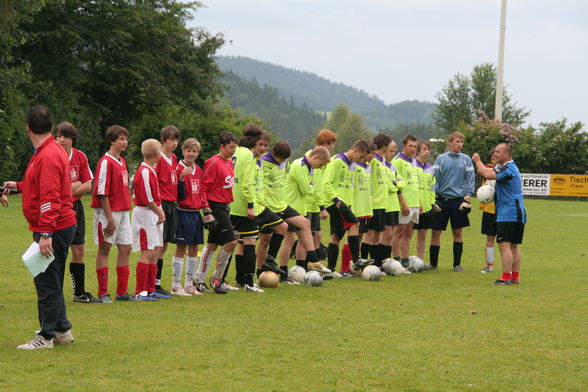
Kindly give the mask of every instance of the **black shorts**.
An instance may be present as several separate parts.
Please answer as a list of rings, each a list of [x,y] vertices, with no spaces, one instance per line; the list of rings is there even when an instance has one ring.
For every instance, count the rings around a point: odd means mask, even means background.
[[[368,226],[368,230],[373,230],[378,232],[382,232],[385,230],[386,220],[386,214],[385,209],[374,209],[373,211],[373,215],[369,221]]]
[[[399,211],[390,211],[385,213],[385,225],[388,226],[395,226],[399,225]]]
[[[355,223],[359,223],[357,219],[349,207],[345,203],[341,203],[341,208],[337,208],[335,204],[328,207],[327,210],[330,216],[330,226],[331,234],[336,235],[340,240],[344,235],[347,230],[348,230],[349,226]]]
[[[277,215],[282,219],[285,221],[286,220],[293,217],[300,216],[300,214],[294,209],[292,207],[288,206],[286,209],[280,212],[276,212],[276,216]]]
[[[212,202],[209,202],[212,213],[217,223],[214,230],[209,231],[208,242],[219,245],[223,245],[233,241],[236,239],[230,218],[229,211],[230,209],[229,204]]]
[[[497,242],[507,242],[515,244],[522,244],[524,233],[524,228],[525,224],[517,222],[497,222],[497,233],[496,238]]]
[[[441,211],[435,214],[436,225],[432,229],[445,231],[450,220],[451,222],[451,229],[457,229],[470,226],[468,215],[459,210],[459,207],[464,201],[463,197],[450,199],[439,197],[436,198],[437,205],[441,208]]]
[[[242,216],[230,215],[230,219],[232,223],[234,230],[239,233],[239,238],[256,238],[259,232],[258,227],[258,221],[257,217],[250,219],[246,216]]]
[[[306,218],[310,221],[311,229],[312,233],[319,232],[321,231],[321,223],[320,212],[311,212],[306,215]]]
[[[163,242],[169,242],[173,243],[175,240],[175,236],[177,228],[177,203],[169,201],[162,200],[162,208],[164,212],[165,216],[165,220],[163,226]]]
[[[263,234],[270,234],[273,232],[271,228],[276,226],[282,223],[284,220],[277,215],[268,208],[266,208],[257,216],[259,231]]]
[[[360,217],[362,218],[358,218],[359,224],[359,232],[362,233],[367,233],[368,231],[369,223],[371,219],[370,217]]]
[[[484,211],[482,217],[481,229],[481,233],[488,236],[496,236],[497,232],[497,225],[495,221],[495,214],[487,213],[489,212]]]
[[[177,244],[186,245],[193,245],[202,244],[204,239],[203,232],[203,223],[199,211],[183,210],[178,209],[177,214],[177,229],[174,242]]]
[[[431,209],[430,211],[424,214],[420,214],[419,217],[419,223],[415,224],[414,223],[413,229],[418,230],[434,229],[436,221],[435,214]]]
[[[73,210],[76,214],[77,227],[71,244],[74,245],[81,245],[85,244],[85,214],[83,204],[80,198],[73,203]]]

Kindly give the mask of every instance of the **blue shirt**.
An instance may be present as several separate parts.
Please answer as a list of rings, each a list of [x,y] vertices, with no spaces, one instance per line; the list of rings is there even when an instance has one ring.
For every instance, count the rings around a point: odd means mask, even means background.
[[[527,223],[527,218],[526,211],[523,202],[521,179],[519,170],[515,162],[511,160],[502,166],[494,169],[496,173],[495,199],[496,211],[496,222],[512,222]]]
[[[475,177],[473,164],[470,157],[462,153],[454,154],[447,152],[438,156],[434,163],[434,168],[436,181],[435,190],[436,194],[441,197],[450,199],[463,197],[467,195],[471,196],[474,195],[475,183]]]

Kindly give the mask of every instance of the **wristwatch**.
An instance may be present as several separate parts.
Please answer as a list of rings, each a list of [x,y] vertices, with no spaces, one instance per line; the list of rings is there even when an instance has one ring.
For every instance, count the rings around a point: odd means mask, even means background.
[[[52,233],[41,233],[41,239],[47,239],[52,237]]]

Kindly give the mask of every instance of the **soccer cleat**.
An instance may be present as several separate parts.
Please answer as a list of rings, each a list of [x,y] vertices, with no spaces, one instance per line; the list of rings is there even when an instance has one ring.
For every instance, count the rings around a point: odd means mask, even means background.
[[[143,302],[141,301],[149,302],[153,302],[157,301],[157,298],[155,298],[149,295],[148,294],[146,291],[142,291],[144,292],[139,293],[134,296],[134,300],[137,302]]]
[[[403,269],[402,273],[405,274],[411,274],[411,271],[410,271],[406,268],[403,267]]]
[[[253,284],[253,286],[248,286],[250,285],[245,284],[244,290],[245,292],[249,292],[264,293],[264,289],[263,291],[257,284]]]
[[[431,265],[432,264],[426,264],[424,269],[425,271],[429,271],[437,269],[438,268],[434,268],[436,267]]]
[[[53,340],[53,343],[57,345],[66,345],[70,344],[75,341],[71,331],[71,327],[69,330],[62,332],[55,331],[55,336]]]
[[[130,295],[127,293],[126,293],[122,295],[116,295],[115,300],[118,301],[135,301],[135,297]]]
[[[461,272],[465,271],[463,267],[461,265],[458,265],[454,266],[453,270],[456,272]]]
[[[26,350],[46,349],[50,349],[54,347],[54,344],[53,339],[46,339],[42,336],[41,335],[37,335],[34,339],[24,344],[17,346],[17,349]]]
[[[351,271],[347,271],[343,273],[342,273],[340,277],[341,278],[345,279],[346,278],[353,278],[354,276],[352,272]]]
[[[519,283],[519,279],[512,279],[510,280],[511,284],[516,285],[514,284],[518,285]]]
[[[92,303],[97,302],[97,299],[92,296],[91,293],[87,292],[84,292],[84,293],[78,296],[74,295],[73,298],[73,302],[88,303]]]
[[[280,279],[280,283],[282,283],[292,285],[299,285],[300,283],[296,281],[289,277],[288,277],[284,279]]]
[[[487,265],[483,270],[482,268],[481,273],[489,273],[494,271],[493,265]]]
[[[149,294],[150,297],[160,300],[158,299],[170,299],[171,297],[171,295],[161,294],[163,293],[159,292],[157,290]]]
[[[110,294],[104,294],[100,296],[96,299],[97,304],[98,303],[107,303],[109,304],[114,303],[109,295]]]
[[[204,296],[204,294],[202,292],[198,291],[196,287],[194,286],[187,286],[184,290],[188,295],[193,296]]]
[[[224,288],[229,291],[238,291],[240,290],[239,287],[233,286],[228,283],[224,279],[221,284],[223,288]]]
[[[174,289],[172,287],[171,294],[173,296],[191,296],[191,294],[187,293],[183,287],[179,286],[178,288]]]
[[[327,274],[331,273],[331,270],[325,267],[321,262],[317,261],[318,262],[311,262],[307,263],[307,268],[309,271],[312,270],[318,271],[323,273]]]
[[[286,273],[285,271],[281,270],[277,264],[276,263],[274,259],[271,255],[268,255],[262,265],[262,270],[265,271],[271,271],[280,275],[285,275]]]
[[[199,283],[193,282],[193,285],[199,292],[204,293],[209,292],[211,291],[207,285],[203,282]]]
[[[327,279],[338,278],[336,279],[342,278],[342,274],[336,271],[334,271],[324,276],[323,275],[323,279]]]
[[[372,259],[361,259],[361,258],[355,263],[353,263],[353,269],[357,271],[363,270],[365,267],[374,263],[374,260]]]
[[[497,286],[510,285],[512,284],[511,280],[507,280],[507,281],[500,279],[499,279],[493,283],[495,284],[493,285]]]
[[[220,294],[227,294],[229,290],[227,288],[223,287],[222,282],[219,280],[215,280],[213,279],[211,283],[211,285],[215,293]]]
[[[171,293],[168,291],[164,289],[160,286],[156,286],[156,288],[155,292],[156,292],[165,296],[171,297]]]

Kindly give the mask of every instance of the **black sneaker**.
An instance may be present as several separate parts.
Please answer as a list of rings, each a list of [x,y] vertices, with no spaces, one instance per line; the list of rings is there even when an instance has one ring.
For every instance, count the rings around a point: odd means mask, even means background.
[[[78,296],[74,295],[73,298],[73,302],[88,303],[93,303],[97,302],[96,298],[91,295],[91,293],[87,292],[84,293]]]
[[[499,279],[493,283],[495,284],[493,285],[497,286],[510,285],[512,284],[511,280],[506,281],[504,280]]]
[[[375,261],[372,259],[363,259],[359,258],[357,262],[353,264],[353,269],[357,271],[362,270],[367,266],[373,264]]]
[[[132,296],[127,293],[126,293],[122,295],[116,295],[115,300],[118,301],[130,301],[135,302],[138,300],[133,296]]]
[[[212,284],[213,288],[215,293],[220,294],[227,294],[229,290],[222,284],[222,281],[218,280],[214,280]]]
[[[204,282],[200,283],[193,281],[193,286],[196,287],[197,290],[202,293],[210,292],[211,291],[208,286]]]
[[[280,269],[280,268],[275,262],[274,258],[270,255],[268,255],[265,260],[262,266],[262,270],[267,271],[271,271],[280,275],[287,275],[287,272]]]
[[[160,286],[156,286],[156,292],[165,296],[170,296],[171,298],[171,293]]]

